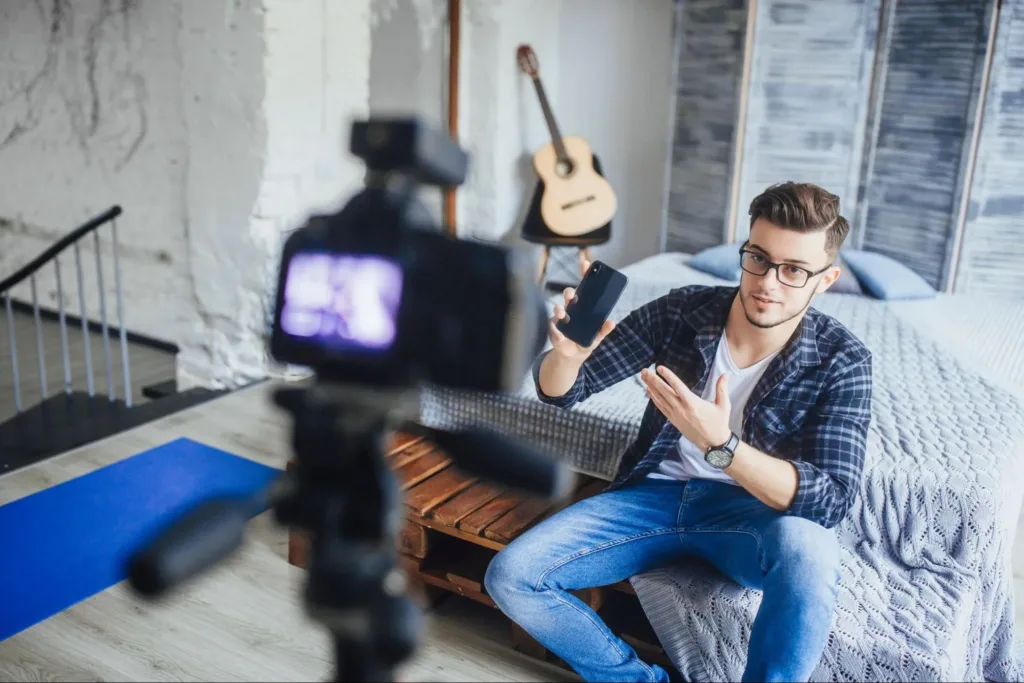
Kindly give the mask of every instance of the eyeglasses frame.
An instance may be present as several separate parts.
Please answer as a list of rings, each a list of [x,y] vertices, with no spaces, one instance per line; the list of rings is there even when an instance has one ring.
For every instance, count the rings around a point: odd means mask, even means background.
[[[825,272],[834,265],[834,261],[817,271],[811,271],[798,265],[783,263],[776,263],[767,259],[763,253],[747,249],[745,244],[739,250],[742,270],[758,277],[765,277],[771,270],[775,270],[776,278],[780,284],[791,288],[798,289],[805,288],[812,278]],[[783,281],[778,270],[783,265],[787,265],[807,273],[807,277],[804,283],[799,286],[790,284]],[[765,260],[768,265],[765,271],[759,275],[743,268],[742,264],[743,258],[745,253],[749,253],[757,256]]]

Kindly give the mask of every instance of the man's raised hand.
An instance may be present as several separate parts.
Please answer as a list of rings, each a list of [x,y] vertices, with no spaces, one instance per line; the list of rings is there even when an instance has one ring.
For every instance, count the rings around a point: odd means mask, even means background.
[[[566,316],[566,308],[575,297],[575,288],[569,287],[564,290],[563,295],[564,303],[555,305],[553,316],[549,322],[549,337],[552,343],[553,351],[566,360],[582,363],[614,328],[616,324],[610,320],[605,320],[591,345],[584,347],[569,339],[557,329],[556,323]],[[580,263],[581,279],[590,268],[590,262],[582,257]]]

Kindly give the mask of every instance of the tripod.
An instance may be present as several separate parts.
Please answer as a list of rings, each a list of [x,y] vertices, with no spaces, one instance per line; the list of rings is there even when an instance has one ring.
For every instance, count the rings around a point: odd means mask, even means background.
[[[293,415],[292,444],[296,463],[269,491],[251,499],[214,499],[202,503],[157,535],[131,558],[128,570],[130,584],[143,596],[157,596],[217,563],[241,545],[249,516],[271,507],[279,524],[308,532],[312,542],[308,577],[304,597],[307,613],[331,632],[337,665],[335,681],[392,681],[394,668],[414,653],[423,613],[408,596],[406,575],[397,567],[397,539],[403,516],[400,488],[384,457],[388,425],[409,409],[401,402],[413,396],[408,390],[389,394],[376,389],[361,391],[348,386],[345,390],[286,388],[275,392],[273,401]],[[424,435],[446,451],[468,473],[555,500],[567,497],[572,489],[573,475],[568,468],[510,439],[477,428],[448,433],[403,420],[403,430]]]
[[[305,601],[309,616],[323,624],[332,634],[337,664],[336,681],[392,681],[394,668],[414,652],[421,616],[418,606],[407,595],[405,574],[397,568],[397,536],[401,519],[400,489],[384,458],[386,418],[377,411],[349,406],[343,409],[327,401],[311,399],[299,390],[282,390],[274,400],[294,414],[293,441],[295,455],[291,491],[278,500],[275,509],[276,519],[283,525],[308,531],[313,539]],[[294,405],[304,397],[304,405]]]

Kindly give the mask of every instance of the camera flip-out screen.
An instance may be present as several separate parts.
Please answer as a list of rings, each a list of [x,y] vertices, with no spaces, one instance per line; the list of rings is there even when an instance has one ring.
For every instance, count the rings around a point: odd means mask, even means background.
[[[365,254],[356,255],[312,253],[295,254],[288,268],[280,321],[281,329],[288,335],[304,339],[334,350],[386,351],[394,344],[397,334],[399,308],[403,285],[403,271],[399,264],[382,256]]]

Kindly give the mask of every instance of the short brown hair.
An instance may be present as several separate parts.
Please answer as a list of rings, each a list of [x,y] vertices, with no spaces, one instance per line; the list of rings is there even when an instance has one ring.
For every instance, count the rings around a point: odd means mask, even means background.
[[[762,218],[777,226],[801,232],[827,231],[826,240],[826,250],[832,257],[838,252],[849,232],[849,223],[839,212],[839,197],[814,184],[786,182],[770,186],[751,201],[749,211],[751,228],[758,218]]]

